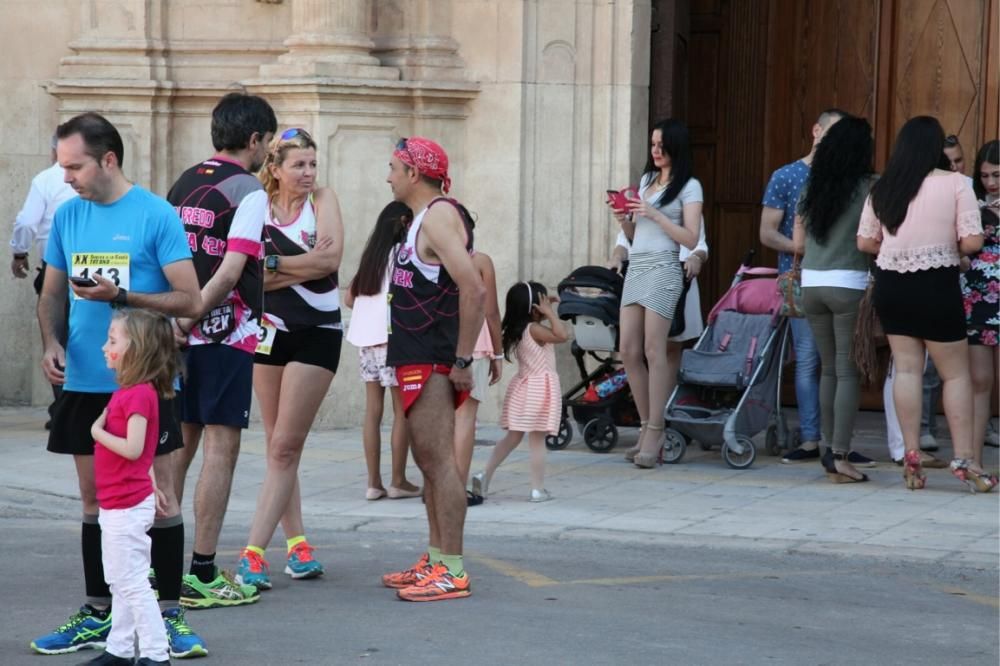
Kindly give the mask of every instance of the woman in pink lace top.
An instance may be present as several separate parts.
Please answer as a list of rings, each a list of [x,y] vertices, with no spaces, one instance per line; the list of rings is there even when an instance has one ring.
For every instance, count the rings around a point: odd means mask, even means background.
[[[893,396],[904,440],[904,480],[910,490],[923,488],[926,480],[922,469],[919,442],[923,367],[926,348],[942,378],[944,407],[952,437],[956,457],[951,464],[952,473],[974,491],[987,492],[996,487],[997,479],[985,473],[973,459],[972,432],[972,391],[963,301],[959,280],[960,257],[977,252],[983,245],[982,225],[976,200],[964,175],[936,168],[943,154],[944,132],[936,119],[926,116],[912,118],[901,128],[885,170],[866,201],[858,229],[858,249],[876,255],[874,305],[890,342],[896,371]]]

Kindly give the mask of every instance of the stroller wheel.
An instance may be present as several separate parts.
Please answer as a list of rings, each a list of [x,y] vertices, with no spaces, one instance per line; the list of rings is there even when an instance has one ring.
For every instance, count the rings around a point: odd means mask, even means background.
[[[743,448],[743,453],[737,453],[730,447],[728,443],[724,443],[721,450],[723,458],[728,465],[735,469],[745,469],[751,466],[755,460],[756,454],[755,446],[751,439],[742,435],[737,435],[735,439]]]
[[[560,450],[565,449],[573,438],[573,431],[569,419],[564,415],[561,419],[558,434],[554,436],[549,434],[545,439],[546,448],[550,450]]]
[[[618,431],[613,421],[609,418],[605,416],[599,416],[586,423],[583,429],[583,436],[585,444],[593,451],[601,453],[606,453],[613,449],[617,443],[618,439]]]
[[[662,461],[666,464],[675,464],[679,462],[686,452],[687,440],[683,434],[672,428],[667,428],[664,432],[664,443],[662,449]]]

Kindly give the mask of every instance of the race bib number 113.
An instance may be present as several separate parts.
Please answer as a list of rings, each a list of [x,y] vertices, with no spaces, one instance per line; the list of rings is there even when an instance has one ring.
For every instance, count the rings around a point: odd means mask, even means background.
[[[73,253],[70,275],[89,279],[94,276],[100,276],[110,281],[120,288],[130,290],[130,257],[128,253]]]

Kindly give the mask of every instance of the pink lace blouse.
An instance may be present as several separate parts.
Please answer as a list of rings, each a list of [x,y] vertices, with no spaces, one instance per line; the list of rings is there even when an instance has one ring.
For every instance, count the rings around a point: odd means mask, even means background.
[[[958,240],[964,237],[983,233],[977,202],[966,177],[962,174],[935,170],[924,179],[920,189],[909,205],[905,219],[894,235],[887,233],[874,213],[870,195],[864,204],[857,235],[882,241],[876,263],[880,269],[899,272],[910,272],[960,264]]]

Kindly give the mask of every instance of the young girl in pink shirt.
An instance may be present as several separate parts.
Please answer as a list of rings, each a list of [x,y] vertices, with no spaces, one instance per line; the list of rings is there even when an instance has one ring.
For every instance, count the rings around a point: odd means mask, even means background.
[[[102,348],[108,367],[114,370],[120,388],[113,394],[107,407],[92,426],[91,433],[95,440],[94,468],[105,576],[111,590],[115,609],[105,651],[95,662],[105,664],[132,664],[137,635],[140,664],[169,664],[167,636],[156,598],[147,579],[150,563],[150,539],[146,534],[152,525],[156,511],[164,508],[164,497],[156,487],[152,466],[159,430],[158,399],[174,397],[173,382],[179,367],[170,321],[161,314],[139,309],[119,310],[110,323],[107,341]]]

